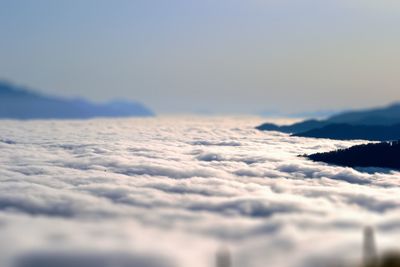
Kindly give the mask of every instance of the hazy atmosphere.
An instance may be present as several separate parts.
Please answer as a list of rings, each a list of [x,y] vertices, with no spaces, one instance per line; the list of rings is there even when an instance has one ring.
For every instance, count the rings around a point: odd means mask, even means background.
[[[157,113],[238,113],[254,114],[264,111],[278,111],[286,113],[327,109],[344,109],[386,104],[400,98],[398,67],[400,63],[399,45],[400,2],[388,0],[379,1],[365,0],[290,1],[262,0],[240,1],[236,0],[166,1],[143,0],[125,1],[84,0],[79,1],[25,0],[0,0],[0,78],[56,96],[83,97],[96,101],[104,101],[119,98],[142,101]]]
[[[0,267],[400,267],[400,29],[400,1],[377,0],[32,0],[0,0]]]

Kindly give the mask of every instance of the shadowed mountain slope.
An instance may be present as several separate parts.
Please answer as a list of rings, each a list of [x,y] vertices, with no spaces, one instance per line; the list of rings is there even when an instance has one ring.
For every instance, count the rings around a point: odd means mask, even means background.
[[[320,138],[326,138],[342,140],[361,139],[367,140],[386,141],[400,139],[400,102],[386,107],[356,111],[344,112],[330,117],[324,120],[307,120],[289,125],[280,126],[270,123],[266,123],[256,127],[258,130],[273,131],[278,131],[286,133],[290,133],[296,136]]]
[[[369,109],[357,111],[352,111],[340,113],[332,116],[324,120],[307,120],[289,125],[280,126],[270,123],[266,123],[256,127],[256,128],[260,130],[273,131],[279,131],[287,133],[299,133],[308,131],[314,129],[324,127],[330,124],[338,124],[363,125],[389,125],[400,124],[400,103],[396,103],[386,107],[381,108]]]
[[[293,134],[293,136],[305,137],[322,138],[326,138],[340,140],[346,140],[359,139],[375,141],[379,141],[398,140],[400,137],[400,124],[393,125],[389,126],[377,125],[361,125],[339,124],[330,124],[320,128],[314,129],[301,133]]]
[[[400,169],[400,141],[396,141],[392,142],[370,143],[368,144],[358,145],[345,149],[330,152],[307,155],[306,157],[314,161],[319,161],[342,166],[355,167],[376,167],[383,168]]]

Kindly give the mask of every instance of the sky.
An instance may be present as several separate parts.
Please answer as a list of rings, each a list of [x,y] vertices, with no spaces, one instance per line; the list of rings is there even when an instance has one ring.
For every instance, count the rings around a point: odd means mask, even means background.
[[[106,101],[114,99],[139,100],[160,114],[190,113],[252,114],[270,110],[288,113],[318,110],[345,109],[381,105],[400,100],[398,66],[400,62],[400,2],[392,0],[203,0],[194,1],[180,0],[0,0],[0,78],[31,87],[48,94],[70,97],[83,97],[95,101]]]

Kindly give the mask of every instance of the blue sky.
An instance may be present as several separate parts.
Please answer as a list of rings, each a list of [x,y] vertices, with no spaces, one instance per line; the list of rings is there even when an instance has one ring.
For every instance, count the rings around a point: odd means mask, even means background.
[[[400,100],[398,67],[400,62],[400,36],[398,28],[400,24],[400,4],[395,1],[349,0],[312,1],[308,0],[201,0],[197,1],[181,0],[112,1],[98,0],[11,0],[0,0],[0,77],[18,84],[27,85],[50,94],[72,97],[78,96],[100,101],[121,98],[142,101],[159,113],[185,113],[202,112],[225,113],[253,113],[264,110],[277,110],[285,112],[372,106]]]

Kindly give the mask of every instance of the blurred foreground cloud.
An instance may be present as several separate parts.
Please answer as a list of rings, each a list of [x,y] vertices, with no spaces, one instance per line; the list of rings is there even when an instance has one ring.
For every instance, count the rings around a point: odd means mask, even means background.
[[[157,259],[157,256],[151,255],[146,256],[142,255],[121,254],[99,253],[84,253],[80,252],[70,253],[60,253],[43,252],[39,253],[33,253],[21,256],[15,263],[14,267],[171,267],[176,266],[170,263],[165,259]]]

